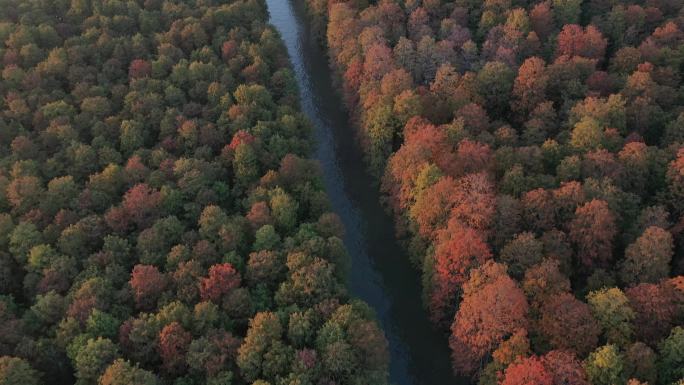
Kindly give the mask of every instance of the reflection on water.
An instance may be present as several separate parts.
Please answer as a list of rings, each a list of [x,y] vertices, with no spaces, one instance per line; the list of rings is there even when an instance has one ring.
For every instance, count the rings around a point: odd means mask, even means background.
[[[314,125],[317,146],[315,156],[321,162],[325,185],[334,210],[341,218],[346,228],[345,244],[353,262],[347,285],[352,295],[362,299],[373,307],[389,341],[391,357],[390,378],[395,385],[431,385],[468,384],[467,380],[454,378],[451,372],[446,336],[432,329],[421,303],[421,290],[419,274],[410,264],[407,255],[394,238],[392,221],[384,212],[379,203],[379,195],[370,176],[366,172],[340,97],[334,90],[325,54],[307,28],[305,11],[299,1],[267,0],[272,23],[281,33],[294,67],[299,88],[302,108]]]

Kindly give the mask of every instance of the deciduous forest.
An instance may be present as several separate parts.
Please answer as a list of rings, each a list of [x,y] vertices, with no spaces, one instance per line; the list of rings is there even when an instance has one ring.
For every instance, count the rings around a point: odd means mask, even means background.
[[[355,273],[344,243],[344,225],[332,209],[313,153],[315,128],[300,109],[298,86],[285,44],[271,24],[265,0],[0,0],[0,385],[389,385],[390,348],[372,307],[348,292],[345,279]],[[356,136],[388,212],[394,217],[395,231],[421,280],[423,304],[432,324],[448,341],[454,373],[483,385],[684,385],[684,1],[675,0],[295,0],[306,4],[310,24],[329,57],[331,74],[353,123],[348,134]]]
[[[361,147],[396,219],[396,232],[411,252],[413,263],[422,275],[424,303],[435,326],[448,332],[454,370],[478,380],[479,384],[676,384],[684,380],[684,281],[684,147],[684,12],[682,1],[528,0],[469,0],[341,1],[307,0],[309,12],[328,54],[340,88],[358,130]]]
[[[299,111],[297,90],[282,41],[267,21],[266,5],[257,0],[195,1],[0,0],[0,56],[3,70],[0,92],[0,385],[69,384],[89,385],[384,384],[387,376],[386,342],[367,305],[348,297],[342,281],[348,269],[340,222],[330,210],[315,163],[307,158],[311,147],[311,127]]]

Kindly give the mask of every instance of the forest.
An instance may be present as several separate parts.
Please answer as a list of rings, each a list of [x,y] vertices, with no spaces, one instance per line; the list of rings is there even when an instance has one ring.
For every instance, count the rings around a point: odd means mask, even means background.
[[[0,0],[0,59],[2,63],[0,110],[0,385],[165,385],[387,384],[388,346],[369,306],[349,296],[343,282],[350,269],[339,218],[331,212],[316,163],[311,160],[312,128],[299,109],[297,89],[284,44],[269,24],[266,4],[258,0]]]
[[[326,45],[336,81],[357,129],[368,167],[384,194],[384,203],[396,219],[396,234],[409,250],[418,274],[422,274],[424,304],[435,327],[448,334],[454,372],[471,376],[479,384],[665,385],[684,384],[684,244],[684,3],[676,0],[441,0],[366,1],[307,0],[309,15],[322,44]]]
[[[391,346],[372,306],[348,291],[347,278],[355,273],[345,242],[345,225],[334,211],[314,153],[316,128],[301,110],[298,81],[281,34],[270,24],[266,0],[0,0],[0,385],[390,385]],[[329,57],[330,72],[352,122],[349,133],[357,138],[384,204],[421,283],[424,310],[449,347],[453,372],[479,385],[684,385],[684,2],[679,0],[291,0],[306,5],[311,29]]]

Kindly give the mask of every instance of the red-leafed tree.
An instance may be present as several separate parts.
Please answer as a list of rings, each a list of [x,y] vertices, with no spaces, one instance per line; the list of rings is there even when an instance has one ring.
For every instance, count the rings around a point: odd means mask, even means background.
[[[362,84],[363,78],[363,62],[359,56],[355,56],[353,60],[348,65],[343,75],[344,82],[343,87],[343,93],[345,104],[351,109],[355,108],[359,98],[358,96],[358,92]]]
[[[554,28],[553,14],[550,1],[545,1],[537,4],[530,10],[530,24],[532,28],[542,42],[548,38]]]
[[[584,356],[593,350],[598,342],[598,337],[601,331],[598,324],[592,315],[588,305],[578,300],[571,293],[561,293],[551,297],[543,303],[540,311],[541,315],[538,328],[541,333],[554,348],[573,351],[580,356]]]
[[[431,278],[430,297],[429,306],[431,319],[438,324],[444,323],[456,308],[458,295],[460,288],[467,279],[470,270],[483,264],[493,257],[481,233],[456,221],[450,221],[449,225],[438,237],[434,258],[434,272]]]
[[[389,72],[393,69],[394,65],[392,54],[392,50],[382,43],[376,43],[369,47],[366,52],[364,63],[364,79],[379,81]]]
[[[145,165],[139,155],[134,155],[128,159],[125,168],[126,179],[131,183],[138,183],[144,181],[147,176],[149,175],[150,171]]]
[[[410,119],[406,124],[404,130],[405,143],[389,160],[383,180],[383,190],[389,194],[392,208],[398,212],[408,207],[415,199],[417,194],[416,183],[418,176],[428,162],[432,162],[447,173],[451,173],[452,168],[457,166],[454,154],[451,150],[445,132],[431,124],[422,118],[416,117]]]
[[[535,356],[525,358],[521,358],[507,367],[505,371],[503,381],[500,382],[501,385],[552,385],[554,384],[552,375],[549,373],[544,365],[542,360]]]
[[[238,146],[242,144],[246,144],[250,145],[256,141],[255,137],[251,134],[243,130],[239,130],[233,137],[229,145],[229,149],[236,150]]]
[[[395,97],[405,90],[409,90],[413,88],[413,80],[410,74],[405,69],[401,68],[390,71],[381,79],[380,90],[384,96]]]
[[[599,30],[595,26],[590,25],[583,29],[582,27],[576,24],[569,24],[564,26],[558,36],[557,51],[558,56],[566,55],[569,56],[581,56],[587,58],[600,60],[604,58],[605,52],[607,45],[607,39],[604,38]]]
[[[569,235],[575,246],[577,251],[577,255],[583,265],[590,268],[596,266],[605,266],[612,258],[612,253],[613,239],[617,233],[616,220],[615,216],[610,209],[606,201],[595,199],[579,207],[575,212],[575,217],[569,225]]]
[[[658,341],[668,336],[671,328],[676,324],[677,306],[675,292],[669,288],[667,282],[659,284],[643,283],[633,287],[626,289],[625,294],[629,300],[630,307],[635,311],[634,325],[633,329],[639,340],[651,343]]]
[[[408,23],[407,23],[409,35],[411,39],[416,42],[420,40],[422,36],[429,35],[431,34],[431,30],[429,26],[429,15],[424,7],[419,7],[414,9],[409,16]]]
[[[192,334],[184,329],[178,322],[173,322],[164,327],[159,334],[159,353],[163,361],[164,366],[167,371],[171,373],[176,373],[182,370],[186,364],[186,354],[189,346],[192,340]]]
[[[219,302],[224,296],[240,286],[241,278],[239,272],[229,263],[220,264],[214,265],[210,267],[208,277],[202,279],[200,283],[200,293],[203,300],[210,300],[214,302]]]
[[[453,171],[456,175],[461,176],[472,173],[483,172],[490,172],[493,168],[493,157],[491,149],[488,145],[466,139],[465,139],[458,143],[456,151],[456,165]]]
[[[134,186],[124,194],[122,205],[131,220],[141,228],[147,227],[151,221],[158,213],[158,207],[161,202],[161,194],[147,185],[143,183]]]
[[[586,196],[581,184],[577,181],[563,182],[560,187],[552,191],[552,193],[556,210],[556,218],[559,223],[566,223],[572,219],[577,208],[580,205],[586,201]]]
[[[254,230],[257,230],[263,226],[269,224],[273,224],[273,220],[270,209],[267,203],[263,201],[259,201],[254,203],[251,207],[249,213],[245,216]]]
[[[490,176],[485,172],[468,174],[457,181],[457,188],[455,197],[457,204],[452,208],[450,213],[451,219],[456,220],[468,226],[483,232],[488,232],[493,222],[494,216],[496,209],[496,202],[493,185]]]
[[[489,117],[485,109],[481,105],[474,103],[468,103],[456,111],[455,116],[462,119],[465,128],[474,135],[477,135],[487,130],[490,124]]]
[[[231,39],[224,42],[221,47],[221,56],[224,61],[227,62],[235,56],[239,49],[238,44],[236,41]]]
[[[551,192],[542,188],[539,188],[525,193],[522,197],[521,201],[523,208],[523,220],[530,229],[540,232],[553,229],[555,225],[555,216],[556,212],[553,198]]]
[[[525,60],[518,70],[518,75],[515,80],[512,93],[514,99],[511,103],[513,110],[520,115],[521,120],[527,118],[529,113],[546,99],[546,89],[549,81],[549,77],[546,71],[546,64],[544,60],[538,57],[532,57]]]
[[[509,335],[519,329],[527,327],[527,315],[528,305],[523,292],[511,278],[507,275],[505,266],[490,261],[479,268],[472,270],[468,281],[463,288],[463,298],[451,329],[452,333],[449,340],[454,368],[462,373],[473,373],[478,367],[483,357],[492,351]]]
[[[551,376],[553,380],[553,384],[576,385],[589,385],[585,371],[582,364],[573,353],[567,351],[557,350],[553,350],[542,356],[542,361],[547,371]]]
[[[152,71],[152,66],[150,62],[146,60],[142,59],[136,59],[131,62],[129,69],[129,77],[132,79],[136,79],[150,76]]]
[[[134,267],[129,282],[133,291],[134,298],[138,307],[145,310],[153,309],[156,304],[160,294],[166,289],[167,282],[167,277],[154,266],[138,264]]]
[[[457,204],[457,181],[450,177],[443,177],[423,191],[419,195],[410,211],[411,216],[418,226],[418,231],[420,235],[427,239],[432,238],[438,230],[444,227],[447,223],[451,209]]]
[[[104,217],[106,224],[114,231],[118,233],[124,233],[128,231],[131,226],[131,220],[126,209],[122,207],[111,207],[106,213]]]

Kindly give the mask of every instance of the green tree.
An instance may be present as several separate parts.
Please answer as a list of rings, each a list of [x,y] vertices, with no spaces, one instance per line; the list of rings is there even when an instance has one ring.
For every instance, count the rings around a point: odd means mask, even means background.
[[[620,277],[624,283],[629,285],[641,283],[656,283],[669,275],[670,268],[670,264],[673,254],[674,247],[673,240],[671,233],[659,227],[652,226],[647,228],[641,236],[633,243],[628,246],[625,252],[625,259],[622,264],[620,270]]]
[[[41,204],[41,208],[48,214],[56,214],[61,209],[67,209],[72,207],[75,202],[74,201],[78,196],[79,192],[79,188],[71,175],[52,179],[48,184],[48,189],[45,198]]]
[[[670,334],[659,346],[658,377],[658,383],[663,385],[673,383],[684,378],[684,328],[680,326],[673,328]]]
[[[81,349],[77,352],[73,363],[78,381],[77,384],[96,384],[98,379],[109,365],[117,358],[119,354],[117,346],[109,339],[99,337],[95,339],[89,339]]]
[[[492,61],[486,63],[482,69],[477,73],[478,89],[479,93],[486,99],[487,103],[486,105],[490,113],[494,116],[500,116],[507,110],[509,103],[515,77],[515,73],[504,63],[497,61]]]
[[[91,313],[86,322],[86,332],[93,337],[102,337],[112,339],[116,338],[118,335],[118,331],[121,321],[108,313],[95,308]]]
[[[120,132],[120,147],[123,153],[130,154],[144,145],[144,138],[143,127],[139,122],[132,120],[126,120],[121,123]]]
[[[0,384],[7,385],[37,385],[42,384],[39,373],[32,368],[24,359],[8,356],[2,356],[0,359]]]
[[[600,148],[603,140],[604,140],[603,128],[600,126],[598,121],[591,117],[583,117],[580,121],[575,124],[572,132],[570,141],[571,145],[579,150],[584,152],[594,150]]]
[[[281,189],[277,189],[271,192],[269,206],[270,204],[272,216],[275,220],[277,226],[285,231],[289,231],[293,229],[297,222],[298,203],[291,196]]]
[[[42,243],[43,237],[34,224],[29,222],[21,222],[14,228],[9,238],[9,250],[19,264],[24,265],[28,260],[28,254],[33,247]]]
[[[633,331],[632,328],[632,322],[635,317],[635,313],[631,308],[627,296],[618,288],[605,288],[591,292],[586,296],[593,315],[599,323],[608,342],[620,346],[627,346],[632,340]]]
[[[624,358],[622,354],[615,345],[606,345],[600,347],[590,354],[585,362],[585,368],[589,381],[594,385],[622,385],[626,384],[626,380],[624,370]]]
[[[233,161],[233,167],[238,183],[242,186],[247,186],[255,181],[259,173],[259,163],[257,155],[252,145],[244,143],[237,146]]]
[[[262,312],[256,314],[249,324],[249,328],[245,339],[238,351],[237,364],[245,378],[249,381],[254,381],[261,376],[266,364],[265,361],[266,355],[273,346],[280,341],[283,332],[283,328],[276,314],[268,312]]]
[[[273,226],[269,224],[270,225],[265,225],[258,229],[255,234],[255,240],[253,246],[253,250],[257,251],[270,250],[276,250],[280,244],[281,240],[279,235]]]
[[[66,301],[64,297],[53,291],[47,293],[42,295],[37,295],[34,305],[31,306],[31,314],[35,316],[43,325],[53,325],[58,323],[62,318],[66,310]]]
[[[210,330],[206,335],[191,342],[187,353],[187,362],[189,367],[199,372],[203,372],[209,377],[214,377],[220,374],[230,364],[232,365],[235,361],[241,341],[230,333],[220,330]]]
[[[571,24],[578,23],[581,11],[581,0],[553,0],[553,11],[556,25],[561,26],[567,24]]]

